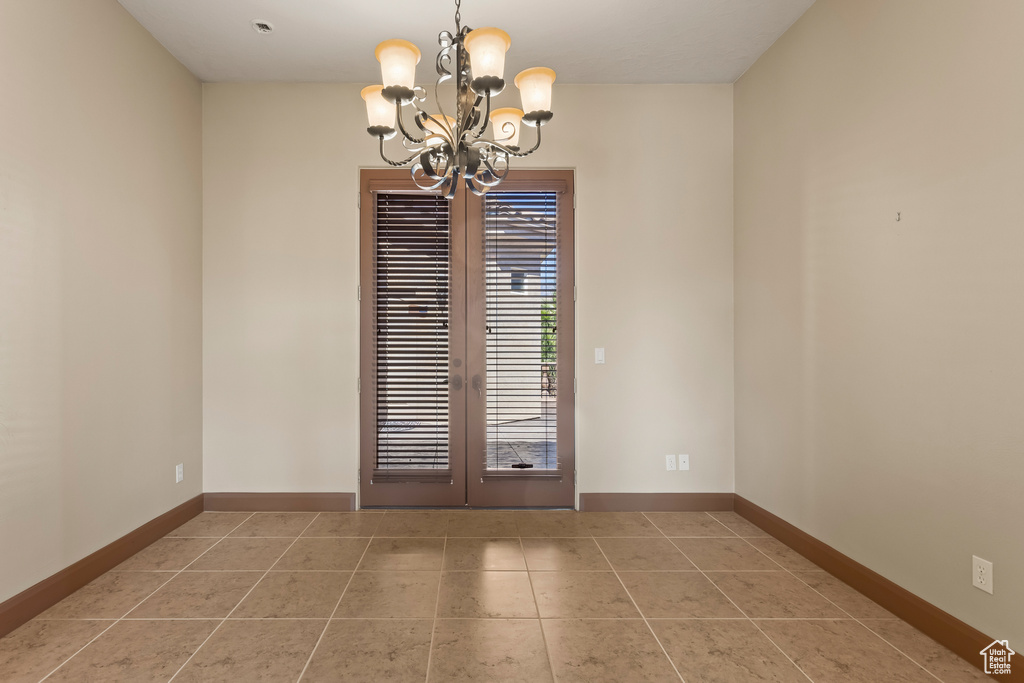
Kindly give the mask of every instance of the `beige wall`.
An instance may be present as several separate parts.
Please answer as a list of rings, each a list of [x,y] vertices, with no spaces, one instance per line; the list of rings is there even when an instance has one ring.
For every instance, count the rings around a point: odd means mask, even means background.
[[[821,0],[735,85],[737,492],[992,636],[1024,643],[1024,495],[1024,305],[1024,134],[1023,43],[1024,4],[1016,0]],[[994,561],[995,596],[971,587],[971,554]]]
[[[0,0],[0,337],[0,600],[7,598],[201,492],[201,90],[198,82],[113,0]],[[175,486],[174,465],[184,462],[186,481]]]
[[[556,117],[546,129],[543,150],[519,167],[575,167],[577,174],[578,461],[580,491],[731,491],[733,486],[732,135],[732,85],[712,86],[559,86],[555,95]],[[204,86],[204,483],[206,491],[355,491],[357,470],[358,270],[357,180],[359,166],[381,166],[374,141],[365,134],[365,115],[356,85],[210,84]],[[633,98],[660,103],[667,127],[652,140],[651,130],[635,126]],[[664,454],[690,453],[692,471],[665,473]],[[607,348],[607,365],[593,365],[593,347]]]

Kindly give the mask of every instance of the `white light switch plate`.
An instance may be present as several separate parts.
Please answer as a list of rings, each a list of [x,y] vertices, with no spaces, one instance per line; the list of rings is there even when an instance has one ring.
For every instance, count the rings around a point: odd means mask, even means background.
[[[605,364],[605,348],[595,348],[595,364]]]
[[[183,481],[183,464],[177,464],[175,471],[175,480],[177,484]]]

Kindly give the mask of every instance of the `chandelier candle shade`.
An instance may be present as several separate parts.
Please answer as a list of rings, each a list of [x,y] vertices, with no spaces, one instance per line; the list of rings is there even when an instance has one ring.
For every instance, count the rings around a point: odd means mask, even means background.
[[[434,63],[438,76],[434,88],[434,100],[439,113],[427,113],[423,107],[428,97],[425,89],[415,85],[415,71],[421,57],[420,50],[410,42],[396,39],[384,41],[377,46],[375,54],[380,64],[383,84],[366,87],[360,92],[367,108],[368,134],[379,139],[381,157],[393,167],[409,166],[414,182],[424,190],[437,191],[450,198],[454,196],[461,176],[469,190],[480,196],[499,184],[507,175],[512,157],[525,157],[538,149],[541,142],[541,126],[552,118],[551,95],[556,72],[543,66],[526,69],[517,75],[514,82],[520,92],[523,108],[504,107],[492,110],[492,99],[505,89],[504,70],[505,56],[512,44],[508,34],[498,28],[488,27],[474,30],[461,26],[460,0],[456,0],[455,33],[443,30],[437,39],[441,48]],[[448,116],[441,105],[439,90],[440,84],[455,78],[455,117]],[[408,157],[398,162],[385,155],[384,142],[400,133]],[[536,139],[532,148],[522,151],[519,145],[522,124],[536,128]],[[411,133],[403,116],[407,110],[413,125]]]

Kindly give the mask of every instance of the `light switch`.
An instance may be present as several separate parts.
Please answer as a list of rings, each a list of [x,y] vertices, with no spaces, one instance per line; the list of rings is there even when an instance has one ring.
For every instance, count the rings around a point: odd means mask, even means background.
[[[595,348],[595,364],[605,364],[605,348]]]

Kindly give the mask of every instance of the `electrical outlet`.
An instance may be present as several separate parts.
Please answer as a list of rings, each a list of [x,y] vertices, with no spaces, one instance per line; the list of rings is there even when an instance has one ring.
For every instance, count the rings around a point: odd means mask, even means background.
[[[973,555],[973,577],[972,579],[974,587],[993,595],[993,563]]]
[[[183,472],[183,464],[177,464],[175,471],[175,483],[182,483],[184,477]]]
[[[678,470],[690,470],[689,460],[689,456],[685,454],[678,455]]]
[[[676,455],[665,455],[666,463],[666,470],[673,471],[677,469],[676,464]]]

